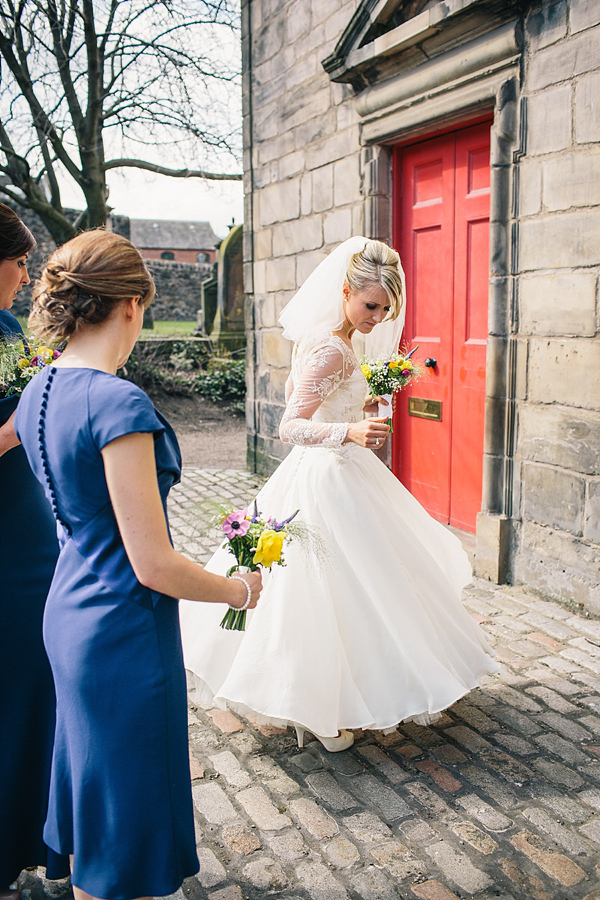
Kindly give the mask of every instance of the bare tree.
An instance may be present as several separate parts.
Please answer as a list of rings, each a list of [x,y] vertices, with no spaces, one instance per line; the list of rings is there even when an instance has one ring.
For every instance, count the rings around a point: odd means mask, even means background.
[[[175,177],[240,180],[240,174],[209,171],[205,167],[239,169],[239,57],[236,38],[239,9],[237,0],[0,0],[0,175],[0,195],[37,212],[57,243],[62,243],[82,228],[104,225],[109,213],[106,174],[111,168],[136,167]],[[86,207],[74,223],[64,212],[60,188],[66,177],[73,179],[83,192]],[[192,167],[172,165],[186,159]]]

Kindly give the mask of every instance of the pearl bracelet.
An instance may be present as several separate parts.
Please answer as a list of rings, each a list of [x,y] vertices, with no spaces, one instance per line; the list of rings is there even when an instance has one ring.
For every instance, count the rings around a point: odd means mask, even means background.
[[[246,601],[243,606],[239,607],[232,607],[230,603],[230,608],[236,609],[242,611],[248,609],[251,602],[252,596],[252,592],[251,588],[246,579],[242,578],[240,575],[232,574],[229,578],[237,580],[243,583],[246,589],[247,593],[247,597]]]

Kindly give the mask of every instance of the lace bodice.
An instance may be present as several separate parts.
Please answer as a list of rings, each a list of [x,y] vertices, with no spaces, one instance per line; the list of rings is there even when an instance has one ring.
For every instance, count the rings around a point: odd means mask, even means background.
[[[283,442],[304,445],[338,447],[345,442],[349,423],[363,419],[363,406],[367,388],[357,358],[351,349],[337,336],[329,335],[320,339],[294,347],[291,372],[286,384],[286,408],[280,424],[279,434]]]

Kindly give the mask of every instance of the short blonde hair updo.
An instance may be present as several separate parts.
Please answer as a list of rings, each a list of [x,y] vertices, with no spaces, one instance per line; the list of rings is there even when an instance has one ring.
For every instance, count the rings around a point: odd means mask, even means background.
[[[138,250],[124,237],[102,230],[91,230],[82,233],[55,250],[47,261],[34,288],[32,309],[29,318],[29,325],[34,334],[46,343],[55,344],[73,335],[81,326],[99,324],[106,320],[117,305],[138,296],[144,308],[148,307],[154,297],[155,289],[153,280]]]
[[[363,250],[356,253],[350,258],[347,271],[346,280],[351,290],[364,290],[377,283],[385,290],[391,307],[388,320],[395,320],[399,315],[404,302],[402,279],[400,273],[400,258],[397,252],[386,244],[377,240],[368,240]]]

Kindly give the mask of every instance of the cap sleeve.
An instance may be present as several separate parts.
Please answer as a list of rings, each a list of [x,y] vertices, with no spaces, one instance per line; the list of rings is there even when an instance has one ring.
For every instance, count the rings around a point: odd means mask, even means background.
[[[160,420],[149,397],[137,386],[118,377],[109,375],[93,378],[90,383],[88,397],[89,423],[94,443],[100,451],[110,442],[125,435],[135,433],[161,433],[165,431],[165,426]]]

